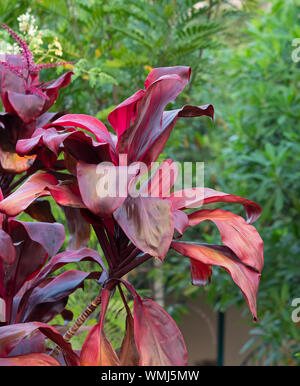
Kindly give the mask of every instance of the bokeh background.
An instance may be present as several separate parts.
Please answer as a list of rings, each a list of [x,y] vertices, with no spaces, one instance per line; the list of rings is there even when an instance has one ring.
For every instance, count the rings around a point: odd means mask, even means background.
[[[213,104],[215,108],[215,122],[205,118],[179,120],[165,148],[163,157],[170,157],[178,161],[194,161],[205,162],[205,186],[248,198],[259,203],[263,209],[262,216],[255,224],[264,241],[265,265],[262,276],[258,300],[258,322],[254,324],[241,294],[226,272],[215,267],[211,284],[204,288],[193,287],[190,282],[189,263],[171,252],[162,264],[152,262],[133,273],[131,278],[146,296],[151,296],[164,305],[178,323],[183,332],[190,353],[189,364],[194,365],[217,364],[300,365],[300,325],[292,320],[292,300],[300,297],[300,92],[300,2],[296,0],[259,1],[255,0],[209,0],[205,1],[183,0],[0,0],[0,21],[7,24],[26,39],[38,62],[55,61],[73,61],[74,63],[46,71],[43,77],[52,79],[54,74],[71,68],[74,72],[71,84],[60,92],[59,98],[52,109],[93,115],[109,126],[106,117],[114,107],[143,86],[143,82],[152,67],[186,65],[192,68],[191,81],[179,98],[167,107],[174,108],[187,104]],[[110,310],[107,333],[117,347],[123,323],[120,302],[116,299]],[[70,297],[68,305],[77,316],[98,289],[89,283],[83,291],[79,290]],[[188,238],[217,243],[219,237],[213,225],[205,225],[189,232]],[[4,29],[0,34],[0,52],[15,52],[17,48]],[[57,221],[63,221],[64,215],[52,206]],[[74,338],[74,346],[81,344],[86,332]],[[97,249],[96,239],[92,233],[90,246]],[[94,315],[87,324],[93,324],[98,315]]]

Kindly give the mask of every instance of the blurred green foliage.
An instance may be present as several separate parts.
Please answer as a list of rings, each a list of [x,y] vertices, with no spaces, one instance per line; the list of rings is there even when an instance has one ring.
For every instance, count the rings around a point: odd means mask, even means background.
[[[259,322],[253,325],[250,339],[242,350],[249,354],[245,363],[268,364],[298,364],[300,359],[296,354],[299,349],[300,329],[291,319],[292,299],[300,296],[299,288],[300,276],[300,149],[299,110],[300,64],[292,60],[293,40],[300,37],[300,6],[296,0],[242,1],[242,8],[229,5],[229,1],[219,0],[201,2],[190,0],[113,0],[0,0],[0,20],[18,31],[18,17],[30,8],[40,30],[45,32],[43,50],[34,52],[40,60],[73,60],[75,64],[67,67],[75,72],[71,85],[63,90],[53,109],[94,115],[107,124],[106,117],[115,106],[143,86],[144,79],[154,66],[188,65],[192,67],[191,83],[170,108],[184,104],[213,104],[217,115],[213,123],[206,118],[179,121],[165,149],[165,155],[179,161],[205,161],[205,186],[251,199],[263,207],[262,217],[255,223],[264,241],[265,249],[265,266],[262,275],[258,301]],[[167,309],[178,321],[186,309],[184,305],[187,297],[195,298],[204,293],[208,302],[217,310],[226,310],[231,304],[246,306],[243,297],[228,275],[220,269],[214,269],[212,283],[204,289],[190,286],[189,261],[170,253],[163,265],[166,295],[170,295],[176,302]],[[220,239],[213,225],[202,224],[188,232],[187,239],[218,243]],[[70,297],[69,306],[78,314],[97,288],[88,288],[84,296],[80,290]],[[61,43],[63,55],[55,57],[47,49],[55,37]],[[123,328],[111,316],[112,330]],[[229,209],[241,214],[243,209],[228,205]],[[99,249],[93,234],[90,246]],[[58,220],[63,222],[63,215],[53,209]],[[51,71],[61,72],[62,67],[44,73],[51,78]],[[151,269],[148,280],[155,276],[156,271]],[[81,343],[82,337],[75,340],[75,344]],[[0,38],[7,39],[2,33]]]
[[[229,42],[228,46],[219,52],[216,60],[214,76],[202,92],[216,108],[216,119],[214,127],[199,137],[206,148],[206,186],[246,197],[259,203],[263,209],[262,217],[255,223],[264,241],[265,265],[262,275],[258,299],[258,311],[259,321],[251,331],[251,338],[242,351],[249,354],[245,362],[268,365],[273,364],[299,364],[299,358],[294,354],[299,351],[300,333],[299,326],[291,320],[291,301],[299,296],[300,270],[300,200],[300,140],[299,111],[300,95],[299,91],[300,65],[291,58],[295,49],[292,44],[293,40],[300,36],[300,4],[293,1],[276,0],[255,14],[239,33],[240,41],[238,45]],[[226,274],[220,271],[207,290],[207,299],[218,309],[225,309],[232,304],[243,302],[243,298]],[[213,232],[208,229],[206,236],[210,242]],[[193,93],[199,92],[195,87]]]

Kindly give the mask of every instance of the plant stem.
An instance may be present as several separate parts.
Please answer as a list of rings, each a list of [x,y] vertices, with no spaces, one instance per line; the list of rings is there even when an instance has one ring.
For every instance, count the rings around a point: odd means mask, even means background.
[[[138,248],[134,248],[134,250],[121,262],[117,268],[118,270],[124,267],[125,266],[137,257],[141,252]]]
[[[75,335],[78,330],[86,320],[98,306],[101,302],[101,291],[93,301],[81,314],[70,328],[63,336],[66,342],[69,342],[71,338]],[[120,278],[126,274],[152,257],[148,254],[144,254],[143,256],[136,260],[131,262],[122,268],[115,272],[113,277],[110,278],[110,281],[106,288],[111,290],[115,285]],[[61,350],[59,346],[56,346],[52,351],[50,355],[54,358],[57,358]]]
[[[108,241],[104,231],[101,225],[99,226],[93,225],[93,227],[99,242],[104,254],[110,269],[111,270],[113,270],[113,257],[111,251],[108,247]]]
[[[125,266],[121,268],[116,272],[114,272],[114,277],[112,278],[116,278],[120,279],[120,278],[128,273],[135,268],[151,258],[153,257],[148,254],[144,254],[144,255],[137,259],[138,260],[133,260],[132,262]]]
[[[86,320],[100,304],[101,302],[101,291],[95,298],[92,302],[81,314],[63,336],[66,342],[69,342],[71,338],[75,335],[78,330]],[[61,350],[59,346],[56,346],[52,351],[50,355],[54,358],[57,358]]]

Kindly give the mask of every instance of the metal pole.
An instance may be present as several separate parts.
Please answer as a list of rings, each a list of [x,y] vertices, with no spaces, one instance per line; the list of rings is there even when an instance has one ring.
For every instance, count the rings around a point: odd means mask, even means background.
[[[219,366],[223,366],[224,364],[224,348],[225,328],[225,314],[226,313],[218,311],[218,334],[217,353],[217,365]]]

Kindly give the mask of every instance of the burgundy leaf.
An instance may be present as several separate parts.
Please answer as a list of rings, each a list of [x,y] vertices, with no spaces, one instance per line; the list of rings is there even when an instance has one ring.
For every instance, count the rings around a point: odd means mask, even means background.
[[[60,364],[57,360],[50,356],[46,354],[42,353],[29,353],[31,354],[26,354],[18,356],[11,357],[5,358],[0,358],[0,366],[60,366]]]
[[[51,206],[49,202],[50,201],[42,200],[38,200],[29,205],[29,206],[24,212],[31,216],[34,219],[41,222],[45,222],[52,223],[56,222],[51,210]]]
[[[50,99],[45,101],[45,104],[43,109],[42,112],[43,113],[49,110],[49,108],[53,105],[57,98],[59,94],[59,90],[62,88],[66,87],[70,82],[71,81],[71,77],[74,73],[70,71],[68,72],[63,74],[58,78],[45,87],[41,88],[46,95]]]
[[[44,264],[48,255],[44,247],[40,244],[30,239],[30,238],[23,227],[20,226],[12,231],[12,238],[16,246],[16,257],[13,263],[9,265],[0,262],[0,281],[1,295],[6,301],[10,300],[12,303],[12,298],[20,289],[26,280],[30,280]]]
[[[9,106],[5,102],[4,94],[9,90],[19,93],[25,93],[24,82],[14,73],[8,70],[8,68],[0,65],[1,87],[1,97],[5,108],[5,112],[9,110]],[[18,55],[5,54],[3,62],[4,61],[10,66],[22,66],[22,58]],[[21,71],[25,78],[26,72],[26,70],[25,72],[23,68]]]
[[[6,303],[6,315],[7,321],[11,321],[13,309],[13,298],[18,292],[26,281],[28,281],[35,277],[44,264],[48,256],[51,256],[57,252],[62,244],[64,239],[64,228],[61,224],[53,223],[26,223],[9,218],[8,227],[8,231],[15,246],[16,256],[14,262],[9,265],[0,262],[0,293]]]
[[[9,222],[9,227],[11,236],[18,242],[22,241],[22,237],[18,235],[18,229],[21,225],[25,230],[28,236],[31,240],[36,242],[43,246],[49,257],[56,254],[59,250],[64,242],[65,236],[65,231],[63,225],[59,223],[32,222],[24,222],[17,220],[10,219]]]
[[[80,211],[80,209],[67,207],[63,207],[70,236],[67,245],[67,249],[72,250],[77,250],[81,248],[86,247],[90,239],[90,225],[83,217]]]
[[[39,96],[32,94],[19,93],[12,91],[8,91],[7,96],[8,100],[14,111],[26,124],[32,121],[42,114],[45,102],[45,99]]]
[[[103,142],[96,142],[93,138],[82,131],[76,131],[71,133],[64,139],[63,143],[64,147],[64,151],[68,153],[76,159],[84,162],[93,164],[97,164],[104,161],[110,162],[115,160],[112,157],[111,148],[110,144]]]
[[[36,330],[36,331],[32,333],[30,337],[28,337],[22,341],[10,352],[9,357],[23,355],[33,353],[41,353],[45,352],[46,348],[45,341],[45,335],[44,335],[38,330]]]
[[[67,264],[82,261],[91,261],[96,263],[100,266],[103,271],[107,271],[106,270],[104,263],[99,253],[94,250],[88,248],[84,248],[74,251],[75,250],[70,250],[62,252],[51,258],[45,266],[42,271],[40,271],[36,278],[35,283],[36,284],[42,279],[49,275],[63,266]]]
[[[167,200],[151,197],[135,197],[137,198],[128,197],[124,202],[114,213],[114,217],[126,235],[138,249],[155,257],[164,258],[170,246],[174,231],[174,223],[173,214],[171,210],[171,203]]]
[[[38,286],[34,288],[27,300],[25,310],[22,319],[26,321],[34,320],[32,314],[38,314],[40,319],[41,313],[36,313],[36,307],[46,303],[46,307],[45,311],[48,312],[47,307],[51,307],[51,303],[55,303],[65,298],[72,293],[78,288],[82,286],[83,282],[87,279],[90,274],[89,272],[84,272],[76,270],[69,270],[53,278],[49,283],[47,279],[46,286],[41,282]],[[61,312],[62,308],[58,311]]]
[[[134,334],[134,321],[130,312],[127,313],[126,322],[126,328],[125,335],[120,348],[119,359],[120,357],[120,365],[123,366],[138,366],[139,364],[139,354],[135,343]]]
[[[68,300],[68,296],[67,296],[59,300],[48,303],[40,303],[36,305],[30,313],[30,314],[25,316],[22,312],[19,313],[16,322],[26,322],[37,321],[47,323],[64,310],[67,304]]]
[[[14,324],[6,326],[0,327],[0,357],[3,358],[7,357],[12,350],[20,343],[22,342],[24,338],[33,333],[34,331],[39,330],[48,338],[50,339],[58,345],[59,345],[66,355],[66,359],[67,358],[70,365],[79,365],[78,357],[72,349],[71,343],[67,343],[55,328],[49,325],[43,323],[35,322],[26,323]]]
[[[8,264],[12,264],[15,260],[16,254],[12,239],[11,239],[10,235],[6,233],[3,229],[0,229],[0,257],[4,262]]]

